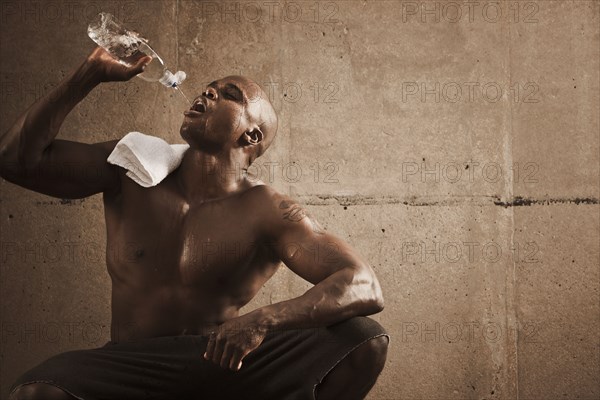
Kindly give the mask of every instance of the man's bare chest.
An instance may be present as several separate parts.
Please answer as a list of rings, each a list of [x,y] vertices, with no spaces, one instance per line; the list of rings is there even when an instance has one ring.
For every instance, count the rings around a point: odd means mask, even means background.
[[[156,190],[122,199],[107,210],[107,253],[109,270],[113,276],[131,279],[171,282],[175,280],[194,286],[207,281],[223,281],[230,280],[240,273],[246,273],[250,265],[265,252],[265,244],[261,240],[259,221],[255,213],[250,212],[248,196],[237,196],[191,204],[168,191]],[[143,274],[143,279],[138,276]]]

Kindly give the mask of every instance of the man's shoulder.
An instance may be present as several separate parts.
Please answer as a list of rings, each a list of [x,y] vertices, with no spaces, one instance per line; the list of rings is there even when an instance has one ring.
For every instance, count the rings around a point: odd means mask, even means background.
[[[265,184],[261,184],[249,189],[253,192],[252,207],[262,227],[267,227],[270,234],[277,236],[279,234],[293,226],[297,228],[304,225],[312,229],[315,222],[309,218],[305,218],[309,215],[302,205],[290,196],[280,192],[272,187]]]
[[[254,183],[252,187],[245,192],[252,197],[252,200],[260,204],[262,209],[271,211],[275,211],[290,203],[296,203],[291,197],[278,191],[274,188],[259,180],[258,182]]]
[[[299,204],[290,196],[280,192],[271,186],[260,182],[246,192],[249,194],[249,202],[255,215],[264,223],[273,227],[279,226],[282,221],[286,220],[286,217],[290,215],[296,216],[297,212],[303,215],[303,210]]]
[[[253,203],[253,206],[265,210],[269,209],[273,205],[276,198],[279,194],[274,188],[261,181],[257,181],[252,183],[250,187],[245,191],[244,190],[243,196]]]

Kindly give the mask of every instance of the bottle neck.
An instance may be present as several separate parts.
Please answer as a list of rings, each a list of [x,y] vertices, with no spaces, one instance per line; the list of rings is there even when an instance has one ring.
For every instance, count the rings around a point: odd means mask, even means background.
[[[163,75],[159,80],[159,82],[163,85],[167,87],[176,87],[178,84],[177,80],[175,79],[175,75],[168,70],[169,69],[165,69]]]

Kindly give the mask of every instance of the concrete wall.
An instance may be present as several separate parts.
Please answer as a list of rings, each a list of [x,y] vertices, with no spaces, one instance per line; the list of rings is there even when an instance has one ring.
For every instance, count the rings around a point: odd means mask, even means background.
[[[600,395],[599,376],[599,5],[598,1],[422,2],[378,1],[267,2],[133,1],[3,1],[0,51],[2,130],[7,129],[20,112],[79,64],[94,46],[86,34],[87,21],[102,7],[145,34],[168,63],[189,73],[183,89],[195,97],[210,80],[232,74],[251,76],[268,90],[281,119],[277,140],[257,165],[261,178],[304,203],[328,230],[348,240],[370,260],[383,285],[387,308],[375,317],[393,335],[387,366],[368,399],[597,399]],[[63,201],[30,192],[3,181],[0,208],[2,242],[1,291],[2,307],[1,394],[4,399],[10,383],[25,370],[59,352],[103,345],[109,334],[109,279],[104,266],[105,229],[100,195],[80,201]],[[106,84],[94,91],[68,118],[59,137],[92,143],[120,137],[134,129],[177,143],[184,102],[172,91],[135,79],[127,83]],[[309,285],[282,268],[246,310],[301,294]]]

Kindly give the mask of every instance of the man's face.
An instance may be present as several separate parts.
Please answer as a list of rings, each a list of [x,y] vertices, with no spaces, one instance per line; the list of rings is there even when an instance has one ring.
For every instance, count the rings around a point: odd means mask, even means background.
[[[259,96],[257,85],[242,77],[226,77],[209,84],[204,92],[194,100],[192,107],[184,113],[185,115],[180,131],[181,136],[191,145],[207,151],[218,151],[228,145],[233,145],[242,134],[250,128],[250,124],[253,119],[253,96]]]

